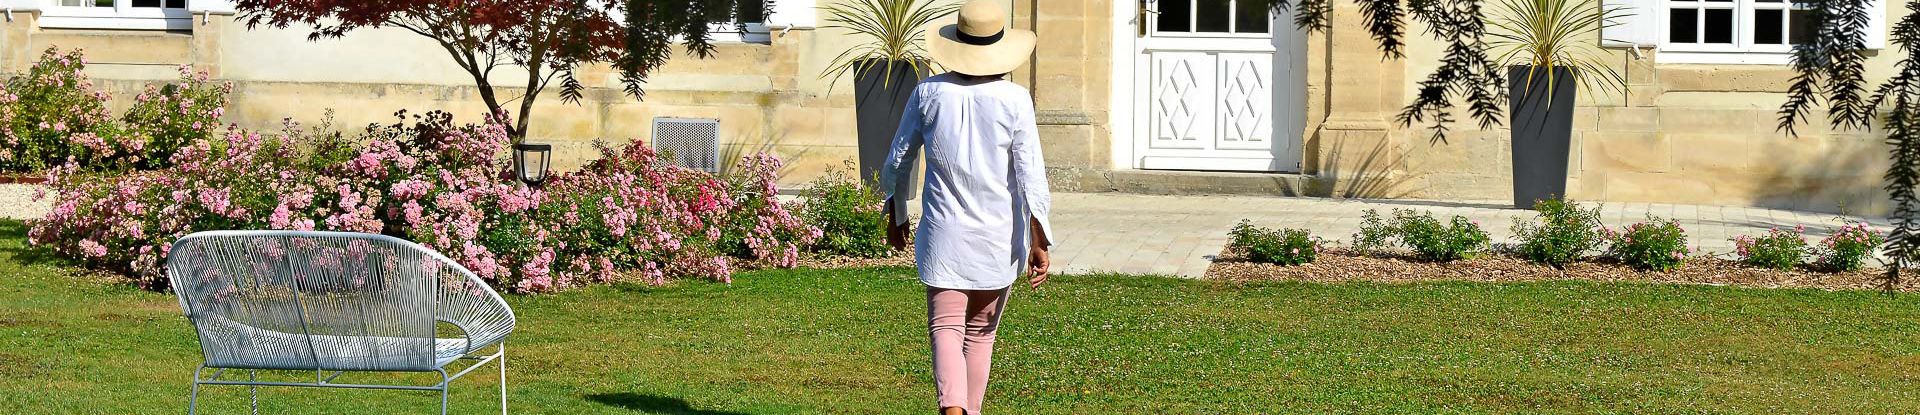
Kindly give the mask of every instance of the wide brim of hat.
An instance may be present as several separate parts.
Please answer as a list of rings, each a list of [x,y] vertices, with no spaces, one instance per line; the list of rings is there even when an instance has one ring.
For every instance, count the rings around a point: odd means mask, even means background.
[[[929,52],[936,63],[949,70],[963,74],[979,76],[989,76],[1009,73],[1023,65],[1031,58],[1038,38],[1031,30],[1007,29],[1005,35],[994,43],[986,45],[967,44],[958,39],[958,24],[945,24],[937,30],[937,35],[929,44]]]

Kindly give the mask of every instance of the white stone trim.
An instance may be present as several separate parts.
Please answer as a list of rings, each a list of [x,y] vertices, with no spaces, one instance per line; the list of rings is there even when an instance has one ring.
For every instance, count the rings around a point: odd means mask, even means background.
[[[1135,161],[1133,109],[1135,49],[1136,33],[1136,1],[1113,1],[1113,31],[1111,73],[1111,89],[1107,123],[1112,134],[1110,142],[1111,170],[1130,170],[1140,168]]]

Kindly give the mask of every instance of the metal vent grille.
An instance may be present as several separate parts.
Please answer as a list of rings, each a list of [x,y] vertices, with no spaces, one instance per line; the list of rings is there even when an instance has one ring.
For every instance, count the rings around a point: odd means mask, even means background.
[[[661,117],[654,120],[652,143],[655,149],[678,166],[717,174],[720,167],[718,157],[719,119],[702,119]]]

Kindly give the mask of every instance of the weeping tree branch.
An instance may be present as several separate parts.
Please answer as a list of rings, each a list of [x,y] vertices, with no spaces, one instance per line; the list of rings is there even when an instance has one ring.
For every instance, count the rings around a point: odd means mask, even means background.
[[[1893,75],[1866,95],[1869,83],[1864,78],[1866,38],[1873,12],[1868,0],[1812,0],[1804,3],[1818,28],[1810,42],[1795,45],[1793,67],[1796,73],[1788,90],[1789,96],[1779,111],[1778,131],[1797,136],[1796,126],[1805,123],[1815,107],[1823,101],[1827,104],[1827,118],[1833,130],[1870,130],[1876,115],[1886,129],[1891,164],[1884,176],[1884,188],[1893,204],[1891,219],[1893,226],[1883,250],[1888,265],[1882,281],[1884,288],[1890,291],[1900,287],[1903,269],[1917,265],[1920,255],[1920,194],[1916,194],[1916,186],[1920,186],[1920,63],[1912,54],[1920,43],[1920,3],[1908,1],[1905,6],[1909,13],[1891,28],[1891,40],[1898,57]]]

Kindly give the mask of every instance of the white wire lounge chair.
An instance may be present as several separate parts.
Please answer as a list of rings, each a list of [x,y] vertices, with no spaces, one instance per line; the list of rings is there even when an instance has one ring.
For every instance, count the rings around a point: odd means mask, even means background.
[[[515,325],[515,316],[499,295],[470,271],[433,250],[394,237],[356,233],[276,231],[213,231],[192,234],[175,242],[167,256],[167,272],[184,312],[197,331],[205,362],[195,371],[188,413],[196,413],[200,385],[248,385],[253,412],[258,413],[257,386],[383,389],[440,391],[442,415],[446,413],[448,383],[490,362],[499,361],[501,412],[506,413],[505,339]],[[430,386],[334,383],[346,371],[437,372],[441,382]],[[313,371],[313,382],[259,382],[258,370]],[[227,371],[247,371],[247,380],[222,380]],[[461,369],[449,366],[462,359],[475,361]],[[214,369],[211,377],[202,377],[206,369]]]

